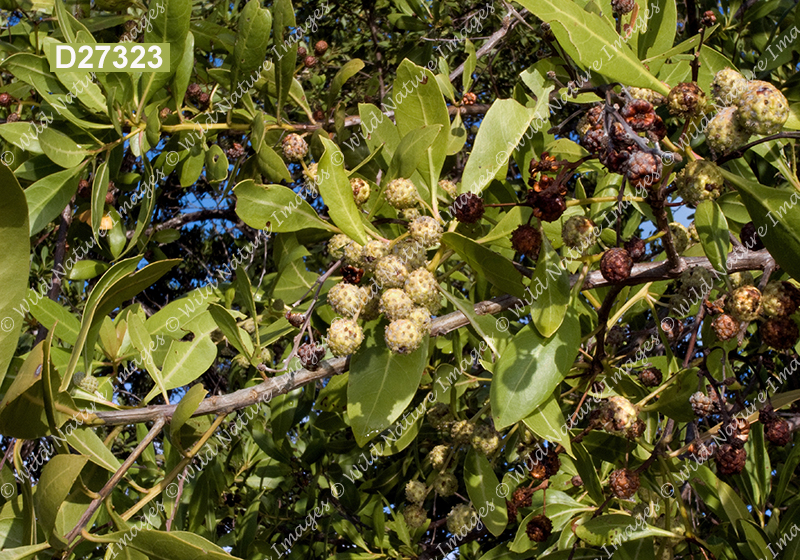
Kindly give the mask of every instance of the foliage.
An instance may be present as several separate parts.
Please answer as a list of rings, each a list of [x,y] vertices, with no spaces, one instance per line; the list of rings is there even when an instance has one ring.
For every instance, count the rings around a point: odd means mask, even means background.
[[[799,7],[788,0],[733,2],[519,0],[513,3],[398,0],[323,2],[255,2],[3,0],[0,66],[0,239],[0,435],[0,558],[421,558],[694,558],[743,559],[800,556],[798,481],[798,334],[800,223],[797,139],[800,135]],[[169,72],[53,70],[46,55],[52,45],[121,42],[170,44]]]

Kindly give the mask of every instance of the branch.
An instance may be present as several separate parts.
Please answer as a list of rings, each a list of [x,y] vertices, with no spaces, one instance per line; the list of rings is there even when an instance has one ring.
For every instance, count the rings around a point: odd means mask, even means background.
[[[153,235],[154,232],[169,229],[179,228],[189,223],[215,219],[227,220],[235,222],[239,220],[233,208],[227,209],[208,209],[179,215],[147,229],[144,233],[145,236]]]
[[[303,386],[348,371],[349,358],[335,358],[321,363],[317,370],[300,369],[269,379],[258,385],[221,396],[213,396],[203,400],[192,416],[201,416],[213,414],[225,414],[248,407],[260,402],[265,402]],[[91,415],[87,423],[91,425],[116,425],[148,422],[162,417],[171,418],[177,405],[154,405],[149,407],[109,411],[99,411]],[[660,280],[672,279],[679,275],[668,262],[635,264],[631,277],[621,285],[635,285]],[[761,270],[775,262],[766,249],[758,252],[732,253],[728,256],[728,271]],[[531,304],[511,295],[504,295],[493,299],[475,304],[474,309],[478,315],[493,315],[514,307],[520,307]],[[438,318],[432,322],[431,337],[440,336],[468,325],[470,320],[462,313],[457,311]],[[582,290],[591,289],[610,285],[598,270],[587,275]],[[700,266],[714,271],[713,265],[704,257],[685,257],[686,266]],[[571,277],[572,286],[577,282],[577,274]]]
[[[519,20],[512,20],[507,16],[503,18],[502,27],[493,33],[490,37],[487,42],[482,45],[475,53],[478,60],[493,49],[495,45],[501,41],[506,35],[510,31],[515,27]],[[464,73],[465,63],[461,63],[448,77],[451,82]],[[529,12],[524,9],[517,13],[519,16],[523,16]]]
[[[744,145],[738,149],[724,155],[716,160],[716,165],[721,165],[727,161],[741,157],[746,151],[755,146],[762,143],[778,139],[790,138],[795,139],[800,139],[800,132],[795,132],[787,131],[763,137]]]

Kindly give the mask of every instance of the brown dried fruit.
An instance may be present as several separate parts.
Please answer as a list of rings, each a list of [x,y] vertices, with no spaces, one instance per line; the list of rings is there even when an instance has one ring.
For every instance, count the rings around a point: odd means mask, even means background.
[[[328,43],[323,40],[319,40],[314,46],[314,51],[316,56],[320,57],[324,55],[327,51],[329,47]]]
[[[550,156],[548,152],[542,152],[540,160],[531,159],[529,166],[529,171],[531,175],[538,173],[554,172],[558,170],[558,165],[554,156]]]
[[[740,239],[742,243],[748,250],[755,251],[763,249],[764,245],[753,222],[749,222],[743,226],[740,233]]]
[[[88,180],[84,179],[80,179],[78,186],[78,196],[82,198],[90,198],[91,194],[91,186]]]
[[[628,468],[623,468],[612,472],[609,477],[609,482],[612,493],[618,498],[623,499],[627,499],[633,496],[640,487],[640,480],[638,474]]]
[[[465,193],[457,196],[452,206],[455,217],[459,222],[473,224],[481,219],[485,210],[483,201],[481,197],[473,193]]]
[[[325,118],[325,114],[322,110],[318,110],[313,113],[313,119],[318,122],[323,121]]]
[[[302,366],[310,371],[313,371],[317,369],[326,352],[325,348],[315,343],[305,343],[300,346],[298,350],[298,355]]]
[[[202,92],[200,85],[196,83],[191,83],[187,88],[186,92],[186,96],[192,101],[198,101],[199,97]]]
[[[245,148],[239,143],[234,142],[231,148],[229,148],[226,152],[227,157],[231,159],[238,159],[245,155]]]
[[[540,194],[530,189],[527,194],[527,204],[532,207],[534,216],[546,222],[553,222],[559,219],[563,214],[566,209],[566,203],[562,195],[548,193]]]
[[[477,96],[474,92],[468,92],[463,95],[462,102],[463,105],[471,105],[475,104],[477,100]]]
[[[701,20],[701,24],[706,27],[712,27],[716,22],[716,17],[713,11],[709,10],[703,13]]]
[[[9,123],[17,122],[20,120],[20,116],[16,113],[10,113],[6,118],[6,122]]]
[[[739,322],[729,315],[727,314],[721,314],[713,320],[712,327],[717,337],[722,341],[729,340],[736,336],[739,330]]]
[[[6,92],[2,92],[4,93],[0,93],[0,107],[9,107],[14,99]]]
[[[560,468],[561,463],[557,453],[552,449],[548,449],[547,453],[538,460],[536,458],[532,458],[531,469],[530,468],[531,477],[536,480],[545,480],[557,474]]]
[[[653,367],[649,367],[642,370],[639,375],[639,379],[642,384],[646,387],[655,387],[661,384],[663,379],[663,375],[660,369]]]
[[[517,227],[511,235],[512,248],[520,254],[526,255],[535,260],[538,256],[542,241],[539,230],[531,226],[523,224]]]
[[[724,444],[719,447],[715,456],[715,460],[718,472],[723,475],[733,475],[741,473],[744,469],[747,457],[746,451],[742,448],[738,448],[730,444]]]
[[[662,163],[660,158],[649,152],[639,151],[630,155],[623,166],[623,169],[628,179],[633,186],[639,188],[652,188],[656,186],[661,177],[662,169]]]
[[[537,516],[534,516],[526,526],[526,533],[531,541],[536,542],[544,542],[549,538],[552,533],[552,523],[550,519],[542,514]]]
[[[298,313],[287,312],[286,317],[287,321],[293,326],[297,328],[301,327],[305,320],[305,315]]]
[[[631,12],[634,8],[636,4],[635,0],[612,0],[611,5],[614,12],[618,14],[623,15]]]
[[[307,54],[307,50],[304,46],[299,46],[297,50],[297,57],[301,59],[305,58]]]
[[[306,68],[310,68],[314,67],[317,63],[317,61],[316,57],[312,56],[306,56],[303,61]]]
[[[771,443],[778,446],[784,446],[792,441],[792,433],[788,422],[782,418],[778,418],[773,421],[765,425],[765,429],[764,434],[766,439]]]
[[[646,242],[634,235],[629,241],[625,242],[624,246],[634,263],[640,262],[646,255]]]
[[[652,104],[647,101],[639,99],[634,99],[623,107],[620,113],[625,119],[628,124],[634,131],[641,132],[648,130],[654,125],[656,117]]]
[[[774,317],[761,324],[759,331],[762,342],[773,348],[780,350],[790,349],[796,344],[800,334],[797,324],[789,317]]]
[[[604,253],[600,263],[600,268],[602,276],[608,281],[614,284],[623,282],[629,278],[633,265],[633,261],[627,250],[622,248],[611,248]]]

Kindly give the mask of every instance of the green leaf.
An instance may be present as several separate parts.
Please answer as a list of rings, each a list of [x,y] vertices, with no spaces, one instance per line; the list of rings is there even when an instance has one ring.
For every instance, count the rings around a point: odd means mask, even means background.
[[[168,349],[162,370],[164,385],[167,390],[172,389],[186,385],[198,378],[212,365],[217,355],[217,347],[211,339],[208,332],[201,333],[192,328],[191,324],[187,327],[194,332],[194,338],[191,342],[173,341]],[[154,387],[142,402],[149,402],[159,391]],[[201,319],[202,315],[195,320]]]
[[[234,284],[237,290],[237,294],[244,302],[246,308],[254,322],[256,327],[258,326],[258,315],[254,297],[253,296],[253,289],[247,272],[244,267],[240,265],[237,268]],[[255,328],[256,345],[260,348],[260,341],[259,328]]]
[[[251,76],[263,65],[266,56],[272,22],[270,11],[261,7],[261,3],[257,0],[251,0],[246,4],[239,17],[239,23],[236,41],[233,54],[233,60],[234,64],[231,83],[234,89],[241,80],[250,80]]]
[[[363,245],[369,241],[361,217],[360,212],[354,200],[352,187],[343,166],[344,158],[338,146],[326,138],[320,137],[325,150],[319,162],[319,170],[320,176],[319,189],[325,203],[328,207],[331,219],[342,231],[352,239]]]
[[[63,306],[47,297],[41,296],[33,290],[29,290],[28,295],[28,301],[32,302],[30,311],[32,316],[50,331],[58,323],[55,331],[55,335],[68,344],[74,345],[77,339],[78,333],[80,329],[80,321]]]
[[[639,36],[638,49],[640,59],[648,59],[663,53],[672,48],[677,30],[677,9],[676,0],[650,0],[650,5],[657,5],[658,12],[647,7],[647,13],[641,12],[639,17],[652,16],[647,20],[647,30]],[[658,73],[661,63],[649,64],[652,73]]]
[[[43,366],[43,342],[34,347],[18,370],[0,405],[0,433],[8,437],[16,437],[24,439],[35,439],[48,433],[49,425],[45,414],[41,383]],[[38,401],[32,406],[32,401]]]
[[[72,487],[88,459],[84,456],[59,454],[52,457],[43,468],[34,496],[34,502],[38,520],[45,531],[46,536],[49,536],[54,526],[59,507],[69,494]]]
[[[46,542],[39,544],[22,546],[14,548],[8,548],[0,552],[0,560],[25,560],[32,557],[38,553],[48,549],[51,546]]]
[[[89,461],[105,469],[111,473],[115,473],[121,466],[121,463],[104,444],[102,439],[89,427],[81,427],[72,431],[64,430],[66,438],[68,444],[82,455],[88,457]]]
[[[460,113],[456,113],[453,119],[450,130],[450,136],[448,144],[447,153],[448,156],[454,155],[460,152],[463,148],[467,139],[467,131],[463,123]]]
[[[19,148],[35,154],[43,154],[38,138],[37,129],[33,122],[15,122],[13,123],[7,123],[0,125],[0,136],[7,141]]]
[[[31,237],[42,230],[45,226],[58,217],[75,194],[84,164],[55,173],[37,181],[25,190],[25,196],[27,200]]]
[[[264,142],[258,150],[258,158],[257,162],[260,170],[270,181],[280,181],[282,180],[291,181],[291,175],[284,161],[273,148]]]
[[[673,533],[648,524],[643,524],[635,517],[622,514],[610,514],[592,519],[575,528],[575,534],[589,545],[596,546],[626,542],[644,538],[665,537],[675,537]]]
[[[183,558],[197,560],[230,560],[235,558],[216,545],[194,533],[179,531],[166,532],[153,530],[142,530],[131,539],[128,546],[145,554],[152,560],[173,560],[177,558]]]
[[[186,38],[189,31],[192,8],[192,0],[161,0],[157,15],[148,22],[153,24],[144,33],[144,43],[170,43],[169,72],[155,72],[143,75],[142,81],[148,89],[150,97],[167,85],[178,68],[183,58],[183,52],[186,45]]]
[[[778,264],[795,279],[800,279],[800,261],[797,257],[800,253],[800,209],[797,205],[800,200],[800,193],[793,189],[786,190],[766,187],[757,183],[747,180],[724,169],[721,169],[726,181],[734,185],[742,199],[764,244]]]
[[[21,80],[33,86],[42,98],[55,112],[40,119],[40,127],[45,123],[50,124],[55,113],[62,116],[70,122],[83,129],[111,129],[113,125],[96,123],[82,119],[77,116],[83,114],[82,110],[74,104],[74,94],[49,69],[49,63],[45,56],[38,56],[26,53],[17,53],[4,60],[0,66]],[[96,84],[92,84],[90,75],[86,75],[80,80],[80,85],[75,85],[72,89],[83,88],[87,91],[92,91],[97,88],[94,97],[103,98]],[[101,106],[98,112],[105,111]]]
[[[569,304],[570,294],[570,288],[569,271],[562,265],[559,255],[552,247],[546,235],[542,235],[542,243],[536,269],[530,283],[530,289],[535,295],[530,307],[533,322],[539,332],[544,338],[548,338],[556,332],[564,319],[566,310]]]
[[[508,517],[505,499],[500,497],[498,491],[499,481],[485,455],[476,452],[474,448],[470,448],[465,459],[464,470],[464,479],[470,500],[480,508],[479,514],[485,512],[481,519],[488,530],[495,536],[502,534],[508,524]]]
[[[112,266],[99,280],[86,301],[77,342],[73,350],[65,373],[59,391],[63,392],[68,388],[84,346],[93,326],[122,302],[136,295],[143,289],[149,286],[180,262],[180,258],[152,263],[137,271],[136,268],[141,259],[139,256],[121,261]]]
[[[86,259],[77,262],[69,271],[67,274],[67,278],[71,280],[87,280],[95,278],[110,268],[109,264],[104,262]]]
[[[30,245],[30,238],[27,203],[25,194],[11,170],[4,165],[0,165],[0,194],[3,202],[0,206],[0,237],[3,241],[3,250],[0,256],[0,286],[4,286],[0,292],[0,385],[18,345],[23,316],[13,310],[24,300],[27,290],[29,273]]]
[[[638,57],[625,43],[604,18],[596,14],[585,11],[576,3],[556,0],[519,0],[522,5],[543,21],[549,23],[558,43],[573,60],[583,62],[583,66],[612,80],[631,86],[651,89],[665,95],[669,94],[669,88],[656,78],[643,66]]]
[[[571,433],[566,429],[567,423],[559,404],[559,400],[554,393],[543,403],[531,414],[523,419],[526,426],[535,434],[543,439],[561,444],[568,455],[573,455],[571,444]]]
[[[478,315],[475,311],[473,303],[470,301],[460,297],[446,289],[442,289],[441,291],[445,298],[453,304],[455,309],[463,313],[468,320],[470,324],[486,343],[491,350],[496,356],[500,354],[496,342],[505,336],[505,333],[501,333],[497,327],[497,319],[491,315]]]
[[[524,297],[525,291],[522,279],[522,275],[514,266],[512,262],[491,250],[457,233],[451,232],[445,232],[441,241],[457,252],[467,263],[471,267],[488,281],[502,291],[520,298]]]
[[[364,68],[364,62],[361,60],[356,58],[348,61],[341,67],[334,77],[331,83],[327,98],[327,105],[329,108],[333,107],[343,86],[351,77],[355,75]]]
[[[208,310],[223,334],[231,345],[243,355],[248,358],[252,357],[253,350],[252,343],[244,330],[238,327],[235,320],[228,310],[217,304],[213,303],[209,305]]]
[[[477,63],[477,56],[474,44],[467,38],[464,45],[464,49],[467,54],[467,58],[464,62],[464,68],[462,74],[462,84],[463,92],[469,92],[473,82],[473,78],[472,75],[475,70]]]
[[[297,57],[297,42],[292,40],[290,29],[296,27],[296,20],[291,0],[277,0],[272,4],[273,14],[273,58],[276,62],[275,75],[276,97],[276,114],[280,116],[285,102],[287,98],[293,81]]]
[[[81,163],[89,151],[83,149],[67,135],[51,127],[47,127],[39,136],[40,145],[45,154],[55,163],[67,169],[74,167]]]
[[[525,134],[534,116],[534,112],[511,99],[496,100],[485,116],[476,136],[473,148],[464,170],[459,192],[470,192],[478,194],[488,185],[501,169],[507,166],[510,156]]]
[[[406,355],[392,353],[385,344],[382,324],[366,330],[362,347],[352,356],[347,393],[347,413],[358,445],[362,447],[378,434],[390,426],[404,411],[416,393],[427,361],[428,337],[419,349]]]
[[[258,185],[252,180],[248,179],[237,184],[233,191],[237,198],[236,213],[247,225],[256,229],[265,229],[271,232],[292,232],[310,228],[322,229],[333,232],[337,229],[319,218],[315,210],[298,194],[289,188],[278,185]]]
[[[695,215],[695,221],[698,235],[705,254],[715,269],[721,273],[727,273],[727,256],[730,248],[729,231],[727,221],[722,211],[714,200],[706,200],[698,205]]]
[[[189,389],[177,405],[174,413],[170,422],[170,436],[176,446],[180,448],[180,430],[192,416],[208,392],[201,384],[196,384]]]
[[[95,174],[93,181],[91,197],[91,224],[95,239],[98,240],[101,222],[104,215],[106,196],[108,194],[109,176],[108,162],[103,162],[98,168]]]
[[[511,247],[509,239],[514,230],[520,225],[528,223],[532,212],[530,207],[524,206],[513,206],[507,211],[503,213],[502,217],[498,222],[485,236],[478,240],[479,243],[484,244],[502,240],[498,245]]]
[[[434,143],[427,149],[427,158],[420,163],[418,170],[427,186],[427,197],[422,189],[423,198],[430,203],[430,192],[434,189],[445,160],[449,138],[450,120],[446,103],[433,74],[430,70],[416,65],[405,58],[397,70],[392,101],[383,101],[386,108],[395,108],[395,118],[400,136],[404,136],[413,130],[428,125],[442,125]]]
[[[427,156],[427,152],[429,148],[437,138],[441,129],[441,124],[432,126],[427,126],[411,131],[403,137],[395,151],[385,177],[384,184],[396,178],[408,178],[412,176],[422,158]]]
[[[194,69],[194,63],[195,41],[194,33],[190,31],[186,36],[182,55],[175,72],[171,87],[174,102],[180,107],[182,105],[186,91],[191,80]]]
[[[226,179],[228,174],[229,162],[225,153],[221,146],[215,144],[211,145],[205,155],[205,161],[206,171],[209,181],[214,182],[220,182]]]
[[[501,429],[511,425],[528,416],[541,404],[547,400],[569,371],[576,357],[581,337],[580,323],[574,311],[570,307],[561,326],[551,338],[545,339],[531,326],[526,326],[516,334],[504,351],[495,368],[495,372],[490,391],[492,410],[496,428]]]
[[[361,121],[361,135],[356,135],[355,138],[360,146],[360,140],[365,140],[370,150],[375,151],[379,146],[383,145],[384,149],[380,157],[385,159],[387,165],[392,158],[396,149],[400,143],[400,134],[391,119],[382,113],[379,108],[371,104],[359,104],[359,114]]]

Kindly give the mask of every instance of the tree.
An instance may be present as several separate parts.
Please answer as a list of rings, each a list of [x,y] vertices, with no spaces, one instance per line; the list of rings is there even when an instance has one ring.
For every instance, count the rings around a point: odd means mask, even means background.
[[[47,558],[526,558],[765,558],[798,556],[797,401],[800,218],[796,139],[800,137],[798,9],[793,3],[527,0],[507,2],[197,2],[178,0],[32,3],[4,0],[0,103],[2,149],[0,223],[5,250],[0,255],[0,431],[4,453],[0,468],[0,559]],[[137,46],[164,48],[161,71],[85,69],[55,67],[57,45],[90,52],[95,44],[121,44],[133,60]]]

